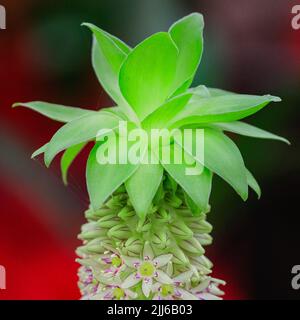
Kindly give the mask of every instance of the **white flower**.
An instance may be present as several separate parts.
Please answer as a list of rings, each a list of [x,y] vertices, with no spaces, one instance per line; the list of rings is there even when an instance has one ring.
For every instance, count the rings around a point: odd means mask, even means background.
[[[210,277],[209,277],[203,281],[196,287],[191,290],[192,293],[200,300],[223,300],[220,296],[224,295],[224,292],[219,289],[218,286],[221,285],[225,285],[226,283],[224,281]]]
[[[110,253],[108,252],[103,255],[100,255],[98,260],[100,264],[104,265],[104,270],[103,268],[102,273],[104,276],[113,277],[117,276],[125,267],[124,262],[121,257],[118,254],[114,253]]]
[[[134,292],[128,289],[123,287],[120,279],[116,278],[113,284],[108,284],[103,287],[103,288],[99,289],[97,293],[89,298],[91,299],[89,300],[129,300],[134,299],[137,297],[137,293]]]
[[[170,284],[157,283],[153,285],[153,291],[155,292],[153,300],[197,300],[197,297],[184,289],[190,281],[191,276],[193,275],[193,271],[191,269],[190,271],[184,272],[172,279],[172,283]],[[167,274],[171,277],[173,273],[173,267],[170,261],[167,268]]]
[[[143,255],[143,259],[122,256],[125,263],[128,267],[135,269],[135,272],[126,278],[123,283],[123,288],[129,288],[133,286],[142,281],[142,290],[145,296],[148,298],[152,290],[153,280],[165,284],[172,284],[172,281],[168,275],[164,272],[158,269],[167,264],[172,258],[172,254],[161,255],[155,258],[149,242],[146,242],[144,246]]]

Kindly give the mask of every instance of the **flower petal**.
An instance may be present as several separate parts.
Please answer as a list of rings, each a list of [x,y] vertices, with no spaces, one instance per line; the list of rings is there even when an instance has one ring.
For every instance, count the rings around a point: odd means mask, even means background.
[[[185,272],[178,275],[177,277],[173,278],[173,282],[175,283],[179,282],[180,283],[185,283],[190,279],[194,272],[191,270],[186,272]]]
[[[157,267],[159,268],[166,265],[172,258],[174,256],[171,254],[164,254],[166,255],[161,255],[157,257],[153,260],[153,262],[156,266]]]
[[[200,283],[197,287],[193,288],[193,290],[191,291],[196,292],[200,292],[206,289],[209,285],[211,280],[209,279],[211,278],[208,278],[206,279]]]
[[[154,258],[154,254],[151,246],[149,242],[147,242],[149,241],[145,242],[143,253],[143,256],[145,260],[152,260]]]
[[[223,299],[219,297],[211,294],[209,293],[200,293],[202,294],[198,294],[197,297],[201,300],[221,300]]]
[[[122,256],[121,258],[122,258],[125,264],[129,267],[137,269],[137,267],[143,262],[140,259],[126,256]]]
[[[148,298],[152,289],[152,278],[144,278],[143,281],[142,286],[142,290],[145,296]]]
[[[161,284],[157,282],[154,284],[153,283],[152,290],[154,292],[158,292],[160,287],[161,287]]]
[[[215,295],[220,296],[224,295],[224,292],[218,288],[215,284],[210,284],[208,289],[211,294]]]
[[[137,298],[138,294],[130,290],[126,289],[125,290],[125,294],[129,297],[133,299]]]
[[[169,261],[167,265],[167,270],[166,271],[168,275],[168,276],[172,277],[173,273],[173,265],[171,261]]]
[[[142,280],[140,279],[142,278],[137,278],[136,275],[136,273],[129,275],[123,282],[122,286],[121,287],[125,289],[129,288],[133,286]]]
[[[185,290],[181,289],[178,289],[178,291],[179,291],[181,295],[181,299],[184,300],[198,300],[197,296],[194,295],[190,293]]]
[[[172,280],[167,274],[160,270],[157,270],[156,273],[157,275],[156,280],[161,283],[166,284],[172,284],[173,282]]]

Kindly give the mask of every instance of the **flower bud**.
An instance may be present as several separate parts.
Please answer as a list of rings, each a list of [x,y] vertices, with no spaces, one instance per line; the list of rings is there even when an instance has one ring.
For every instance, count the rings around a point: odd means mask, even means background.
[[[92,220],[94,221],[99,219],[100,218],[108,215],[115,214],[116,211],[108,208],[102,208],[98,210],[96,210],[90,209],[85,212],[85,215],[88,220]]]
[[[123,240],[127,239],[131,236],[132,232],[130,230],[127,225],[123,224],[119,224],[117,225],[116,225],[109,230],[107,234],[109,238],[110,237],[113,238],[117,240]]]
[[[192,257],[193,263],[197,265],[200,265],[208,269],[211,269],[213,266],[212,262],[205,256],[203,254],[202,256]]]
[[[126,242],[123,248],[122,249],[123,254],[129,256],[139,256],[142,251],[143,247],[143,243],[139,238],[135,237],[130,237]]]
[[[126,219],[131,218],[135,216],[136,214],[134,210],[133,211],[132,207],[126,206],[127,207],[122,208],[120,212],[118,213],[118,217],[119,217],[123,220],[128,220]]]
[[[193,236],[193,232],[192,231],[182,220],[178,219],[174,221],[173,221],[169,228],[170,230],[174,235],[176,237],[183,239],[188,239]]]
[[[173,255],[172,262],[175,262],[173,263],[181,265],[185,265],[189,264],[189,260],[186,256],[184,252],[175,244],[173,244],[175,243],[171,244],[171,250],[170,250]]]
[[[170,244],[170,242],[169,238],[165,229],[161,230],[159,230],[153,233],[152,233],[151,237],[151,241],[153,246],[158,248],[159,249],[163,249],[167,248]]]
[[[126,204],[127,198],[126,194],[120,194],[112,197],[107,201],[105,205],[109,208],[112,209],[118,209]]]
[[[182,204],[182,200],[178,197],[175,195],[170,195],[172,196],[168,196],[166,200],[170,206],[172,206],[174,208],[179,208]]]
[[[210,236],[210,235],[206,233],[202,234],[197,234],[199,233],[195,234],[194,233],[194,237],[198,240],[200,244],[206,246],[204,245],[209,245],[211,244],[213,240],[212,236]]]
[[[179,244],[180,248],[181,248],[187,251],[192,254],[203,255],[205,252],[204,248],[203,248],[199,242],[198,240],[193,237],[193,238],[186,240],[181,241]]]
[[[212,225],[206,221],[205,220],[201,220],[203,221],[194,222],[189,225],[192,230],[196,233],[210,233],[212,230]]]
[[[104,217],[103,217],[97,221],[96,226],[98,227],[107,228],[111,228],[120,223],[120,219],[114,214],[110,215],[108,215]]]
[[[107,230],[103,229],[99,229],[101,230],[96,230],[86,231],[79,234],[78,238],[82,240],[91,240],[97,238],[102,237],[107,235]]]

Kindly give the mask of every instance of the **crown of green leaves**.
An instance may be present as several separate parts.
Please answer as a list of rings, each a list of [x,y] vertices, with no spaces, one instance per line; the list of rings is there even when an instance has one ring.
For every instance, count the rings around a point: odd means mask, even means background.
[[[119,121],[124,120],[142,128],[203,128],[205,141],[204,162],[205,169],[201,175],[189,176],[185,174],[185,165],[173,164],[99,164],[96,159],[97,143],[91,151],[87,163],[86,175],[88,190],[92,207],[96,209],[119,187],[124,184],[138,216],[145,217],[162,180],[165,171],[176,183],[181,186],[195,207],[194,213],[207,210],[209,203],[213,173],[217,174],[233,187],[243,200],[247,199],[249,185],[260,197],[260,188],[253,176],[246,168],[241,153],[233,141],[223,133],[226,131],[250,137],[279,140],[289,143],[286,139],[240,121],[239,120],[255,113],[272,102],[280,102],[280,98],[269,95],[253,95],[237,94],[222,90],[201,86],[190,88],[201,59],[203,48],[203,34],[204,22],[201,14],[193,13],[174,23],[167,32],[156,33],[140,43],[133,49],[117,38],[89,23],[84,23],[93,33],[92,61],[95,72],[102,86],[114,101],[116,106],[95,111],[41,102],[18,103],[13,106],[22,106],[36,111],[54,120],[66,123],[57,131],[49,142],[34,153],[33,158],[44,152],[45,163],[48,167],[56,155],[64,150],[61,162],[61,168],[64,181],[66,184],[68,169],[75,158],[89,141],[95,141],[98,131],[103,128],[117,130]],[[181,150],[199,162],[191,147],[177,145]]]

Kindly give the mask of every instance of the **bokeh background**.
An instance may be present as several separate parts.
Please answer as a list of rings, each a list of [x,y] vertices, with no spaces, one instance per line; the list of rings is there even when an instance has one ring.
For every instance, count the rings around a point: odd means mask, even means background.
[[[89,203],[84,180],[85,160],[84,154],[71,168],[70,188],[64,188],[59,176],[58,162],[49,170],[45,169],[41,160],[30,161],[31,153],[47,141],[58,128],[58,124],[25,109],[11,110],[12,102],[41,100],[96,109],[103,106],[110,106],[111,102],[98,83],[90,66],[91,33],[80,25],[82,21],[92,22],[123,39],[133,46],[151,33],[167,29],[173,21],[195,10],[205,15],[205,53],[195,82],[243,93],[272,94],[282,96],[283,102],[269,107],[249,119],[251,123],[287,137],[293,142],[291,148],[278,142],[254,140],[240,137],[235,138],[244,155],[248,166],[258,179],[264,194],[259,202],[253,193],[246,204],[230,188],[216,176],[211,201],[213,207],[208,219],[214,224],[214,243],[207,252],[215,263],[214,275],[228,280],[226,299],[300,299],[300,292],[291,288],[291,267],[300,263],[300,218],[299,205],[300,151],[299,147],[300,85],[300,32],[291,28],[291,7],[299,1],[265,0],[133,0],[129,1],[79,0],[1,0],[7,11],[7,30],[0,30],[0,263],[7,269],[7,290],[0,290],[0,299],[79,299],[74,250],[79,243],[75,238],[84,220],[83,212]]]

